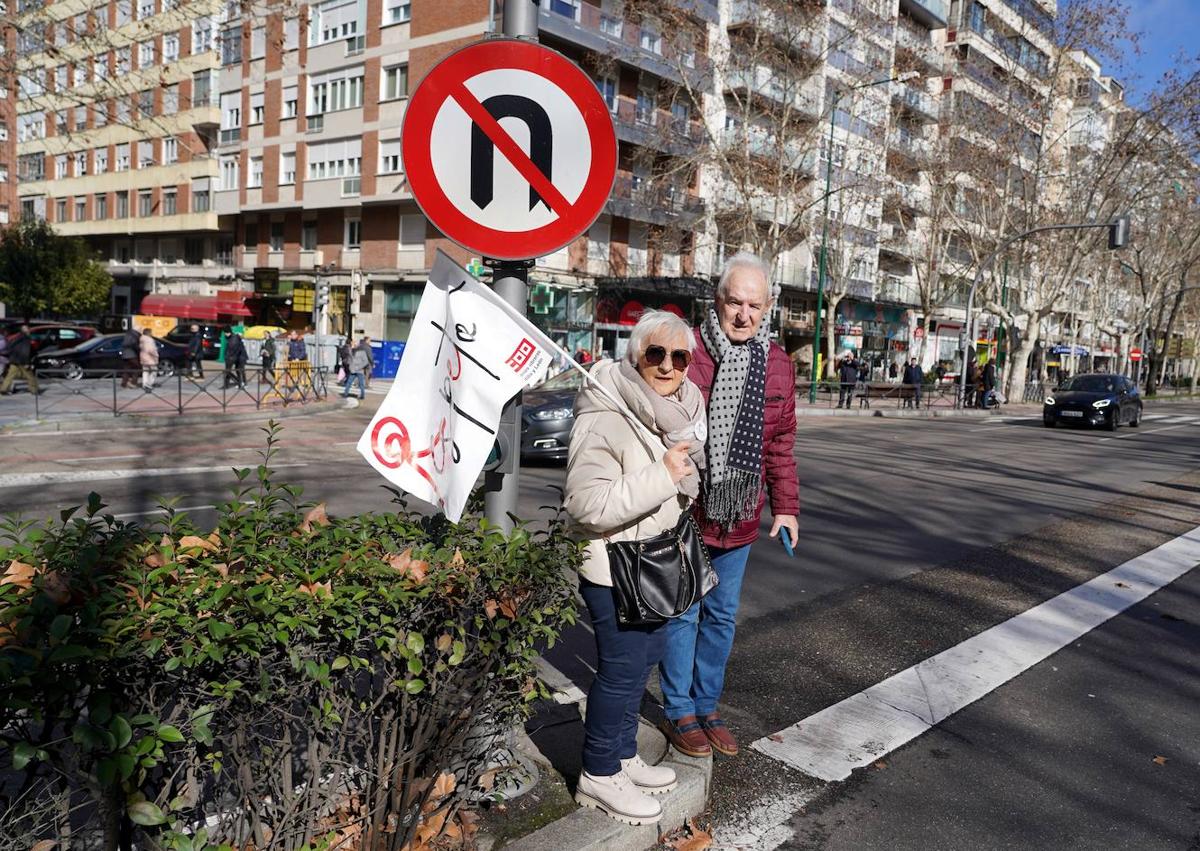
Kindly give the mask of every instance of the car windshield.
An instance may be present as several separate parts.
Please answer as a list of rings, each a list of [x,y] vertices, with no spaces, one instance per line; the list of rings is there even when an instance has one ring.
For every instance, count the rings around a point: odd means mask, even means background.
[[[1111,376],[1097,375],[1086,375],[1071,378],[1062,385],[1062,390],[1098,393],[1108,393],[1115,392],[1116,388],[1115,378]]]
[[[73,348],[75,352],[84,352],[95,348],[108,340],[114,339],[110,337],[99,336],[97,337],[93,337],[77,346]]]
[[[537,391],[551,391],[578,390],[582,386],[583,376],[579,371],[573,368],[568,368],[533,388]]]

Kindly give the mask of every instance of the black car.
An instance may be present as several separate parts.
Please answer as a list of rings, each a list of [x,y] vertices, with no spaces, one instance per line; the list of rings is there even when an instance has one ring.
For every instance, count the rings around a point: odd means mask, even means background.
[[[57,349],[41,352],[34,358],[34,366],[40,374],[63,377],[70,381],[80,380],[87,374],[95,375],[125,369],[125,364],[121,356],[123,334],[115,334],[95,337],[71,349]],[[170,377],[183,368],[186,351],[185,347],[155,337],[160,360],[158,371],[161,377]]]
[[[1111,431],[1126,423],[1134,428],[1141,424],[1143,404],[1136,386],[1126,377],[1114,374],[1085,374],[1072,377],[1062,384],[1045,399],[1043,410],[1043,422],[1046,427],[1053,427],[1060,423],[1104,427]]]
[[[521,458],[557,461],[565,461],[567,457],[570,435],[574,422],[573,405],[584,379],[578,370],[570,368],[548,379],[523,395],[523,411],[521,445]]]
[[[221,344],[221,337],[229,325],[194,323],[199,326],[202,337],[202,359],[207,360],[216,360],[219,356]],[[192,322],[186,322],[179,325],[165,336],[166,341],[182,346],[186,349],[193,335],[191,329]]]

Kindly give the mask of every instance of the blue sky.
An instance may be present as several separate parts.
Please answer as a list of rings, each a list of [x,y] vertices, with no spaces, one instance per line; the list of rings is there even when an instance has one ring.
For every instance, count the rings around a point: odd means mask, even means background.
[[[1128,0],[1131,10],[1128,21],[1130,29],[1141,33],[1141,56],[1134,56],[1130,50],[1126,52],[1126,68],[1116,72],[1116,77],[1128,86],[1130,98],[1134,103],[1140,102],[1143,95],[1152,89],[1162,73],[1174,65],[1178,55],[1182,50],[1194,58],[1200,53],[1200,0]]]

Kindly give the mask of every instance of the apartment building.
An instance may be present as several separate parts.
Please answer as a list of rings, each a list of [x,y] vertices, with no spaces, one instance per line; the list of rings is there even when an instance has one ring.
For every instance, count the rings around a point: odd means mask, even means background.
[[[5,226],[16,219],[18,207],[17,194],[17,156],[15,96],[6,68],[15,54],[17,32],[9,27],[0,33],[0,227]],[[0,17],[7,13],[7,5],[0,1]]]

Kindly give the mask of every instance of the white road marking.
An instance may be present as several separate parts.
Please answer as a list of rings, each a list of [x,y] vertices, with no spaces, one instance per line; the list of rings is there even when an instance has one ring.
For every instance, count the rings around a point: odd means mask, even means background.
[[[1166,419],[1171,415],[1163,414],[1155,414],[1151,415],[1143,415],[1143,421],[1153,421]]]
[[[798,790],[789,790],[757,802],[748,812],[714,831],[712,849],[716,851],[773,851],[781,845],[794,838],[794,831],[786,825],[812,798],[812,793]]]
[[[43,431],[25,432],[21,432],[5,435],[6,439],[47,437],[60,439],[76,435],[95,434],[110,434],[115,430],[111,429],[87,429],[85,430]]]
[[[1193,423],[1197,422],[1197,417],[1191,416],[1174,416],[1164,420],[1164,423]]]
[[[1131,431],[1123,435],[1102,438],[1099,442],[1104,442],[1119,439],[1128,439],[1139,435],[1152,434],[1184,427],[1188,423],[1181,423],[1176,425],[1170,425],[1160,428],[1138,431]]]
[[[827,781],[845,780],[854,769],[867,765],[908,742],[1146,597],[1200,565],[1200,526],[1191,531],[1016,616],[832,706],[772,736],[756,740],[751,747],[805,773]]]
[[[0,475],[0,488],[20,487],[34,485],[67,483],[180,475],[191,475],[215,472],[228,472],[232,469],[228,464],[217,466],[139,469],[117,470],[86,470],[55,472],[17,473]],[[272,469],[306,466],[305,463],[272,464]]]

